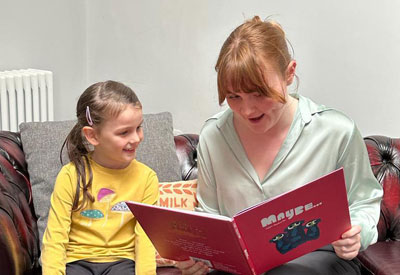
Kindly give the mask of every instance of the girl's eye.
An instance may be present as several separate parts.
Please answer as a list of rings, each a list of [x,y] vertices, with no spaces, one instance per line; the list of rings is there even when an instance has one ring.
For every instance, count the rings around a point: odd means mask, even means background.
[[[124,132],[120,132],[119,135],[123,136],[127,134],[129,132],[127,131],[122,131]]]

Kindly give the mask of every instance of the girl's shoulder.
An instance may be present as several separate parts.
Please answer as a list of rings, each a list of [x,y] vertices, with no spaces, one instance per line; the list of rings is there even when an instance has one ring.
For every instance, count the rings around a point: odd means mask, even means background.
[[[142,172],[143,173],[151,175],[156,175],[156,173],[152,168],[140,161],[136,159],[134,160],[133,160],[130,166],[134,172],[138,171],[138,170]]]
[[[63,166],[62,166],[56,178],[54,185],[54,192],[63,192],[74,193],[76,188],[77,182],[77,174],[75,166],[72,162],[71,162]]]
[[[76,168],[74,163],[72,162],[70,162],[68,163],[64,165],[63,165],[59,172],[59,174],[76,174]]]

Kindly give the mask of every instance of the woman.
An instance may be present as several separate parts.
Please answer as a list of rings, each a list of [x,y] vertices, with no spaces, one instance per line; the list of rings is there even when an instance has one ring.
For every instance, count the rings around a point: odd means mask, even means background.
[[[298,94],[289,95],[287,88],[295,78],[296,62],[289,53],[284,31],[277,22],[262,20],[257,16],[238,27],[229,36],[222,47],[217,63],[219,104],[226,100],[230,108],[208,120],[201,131],[198,152],[199,173],[197,198],[199,203],[198,210],[228,216],[232,216],[241,210],[257,203],[298,187],[341,167],[344,167],[352,228],[343,234],[340,239],[331,244],[269,271],[267,274],[360,274],[360,269],[355,258],[360,251],[376,241],[382,189],[372,173],[363,139],[353,121],[337,110],[317,104]],[[191,261],[177,263],[183,274],[206,274],[209,270],[203,263]]]

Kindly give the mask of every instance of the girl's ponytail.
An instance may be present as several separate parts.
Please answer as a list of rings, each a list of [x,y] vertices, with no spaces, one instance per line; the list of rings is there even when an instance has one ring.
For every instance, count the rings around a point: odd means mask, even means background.
[[[83,125],[78,121],[72,129],[68,135],[62,146],[60,154],[60,160],[62,163],[62,153],[64,148],[68,149],[67,150],[68,156],[70,160],[75,166],[77,174],[77,184],[75,196],[72,208],[73,211],[78,211],[86,206],[88,200],[94,203],[94,198],[88,190],[92,183],[93,178],[92,171],[88,156],[87,156],[89,152],[82,136],[82,131]],[[80,190],[81,188],[83,191],[83,199],[81,204],[79,204]],[[86,179],[86,167],[89,172],[89,180]]]

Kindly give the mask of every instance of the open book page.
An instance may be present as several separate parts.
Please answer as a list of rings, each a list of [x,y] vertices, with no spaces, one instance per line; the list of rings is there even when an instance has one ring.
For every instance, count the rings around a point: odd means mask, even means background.
[[[154,245],[160,255],[164,258],[180,261],[189,259],[189,257],[198,259],[208,264],[212,268],[226,271],[230,273],[241,274],[252,274],[246,259],[245,255],[235,231],[232,219],[227,217],[199,212],[195,212],[183,210],[167,208],[132,202],[125,202],[135,216]]]
[[[262,272],[289,261],[339,239],[341,235],[351,227],[343,169],[339,169],[327,175],[296,189],[242,211],[233,218],[236,222],[256,271]]]

